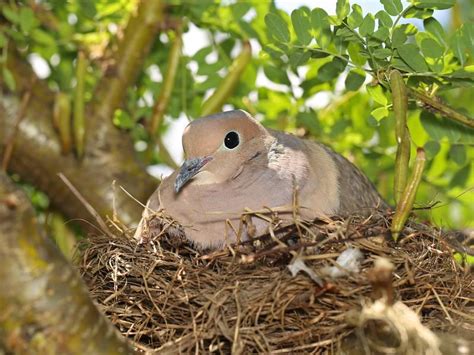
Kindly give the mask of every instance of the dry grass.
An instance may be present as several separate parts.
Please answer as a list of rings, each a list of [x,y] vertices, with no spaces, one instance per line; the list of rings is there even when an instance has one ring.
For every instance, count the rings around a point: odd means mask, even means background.
[[[366,219],[356,218],[314,221],[310,223],[281,227],[276,233],[278,240],[269,235],[252,242],[208,254],[195,251],[190,245],[170,243],[166,234],[155,240],[140,245],[125,236],[91,238],[83,247],[81,270],[93,297],[104,312],[122,333],[137,343],[137,348],[158,350],[162,352],[272,353],[303,352],[321,353],[346,351],[355,354],[354,343],[369,335],[371,326],[360,321],[361,312],[372,304],[381,288],[374,281],[374,260],[378,257],[388,258],[394,266],[391,285],[383,287],[390,299],[392,285],[394,301],[400,300],[418,315],[425,326],[433,331],[465,335],[474,332],[473,299],[473,280],[471,272],[454,261],[451,249],[440,231],[411,221],[403,232],[403,238],[397,246],[388,241],[389,217],[375,214]],[[324,286],[320,286],[303,272],[292,278],[287,266],[295,256],[302,258],[309,267],[317,273],[325,266],[333,265],[336,257],[349,246],[360,248],[365,257],[360,272],[336,279],[326,279]],[[392,339],[383,352],[396,353],[402,351],[408,353],[406,345]],[[365,350],[370,349],[372,343],[364,341]]]

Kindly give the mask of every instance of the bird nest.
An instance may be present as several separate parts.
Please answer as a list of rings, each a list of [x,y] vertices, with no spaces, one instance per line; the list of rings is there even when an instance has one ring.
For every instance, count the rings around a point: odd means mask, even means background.
[[[305,352],[322,353],[330,352],[361,353],[420,353],[439,344],[439,339],[447,334],[456,334],[455,343],[461,347],[459,336],[468,336],[474,330],[473,303],[473,279],[469,268],[454,260],[452,249],[441,231],[412,221],[406,226],[398,243],[389,240],[390,216],[375,214],[367,218],[353,217],[346,219],[318,220],[277,228],[261,238],[213,252],[198,252],[181,239],[178,243],[166,234],[142,244],[123,234],[115,237],[95,236],[88,239],[82,249],[81,270],[92,295],[101,309],[122,333],[133,341],[138,349],[164,352],[269,353]],[[342,267],[336,263],[337,256],[349,248],[357,248],[363,257],[359,265]],[[441,341],[441,346],[447,346],[448,341]],[[377,259],[386,261],[377,266]]]

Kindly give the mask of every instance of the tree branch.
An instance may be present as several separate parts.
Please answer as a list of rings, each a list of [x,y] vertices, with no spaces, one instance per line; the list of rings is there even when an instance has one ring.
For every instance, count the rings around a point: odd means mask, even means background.
[[[250,42],[246,41],[243,44],[242,52],[235,59],[226,77],[221,82],[214,92],[202,105],[201,115],[204,116],[214,113],[220,110],[222,106],[231,95],[241,76],[251,59],[251,49]]]
[[[455,110],[444,104],[435,98],[429,96],[419,91],[412,89],[408,89],[411,96],[420,101],[425,105],[429,107],[437,112],[441,115],[445,117],[458,122],[462,124],[471,128],[474,128],[474,119],[471,118]]]
[[[36,224],[34,213],[26,196],[18,190],[5,174],[0,173],[0,234],[1,238],[0,257],[0,277],[2,284],[0,291],[0,342],[7,352],[22,353],[115,354],[131,354],[132,350],[126,341],[106,318],[96,308],[90,298],[87,290],[80,277],[50,240],[45,237]]]
[[[142,69],[142,64],[148,53],[159,29],[160,22],[163,17],[162,9],[163,5],[161,0],[142,0],[139,4],[136,14],[131,17],[126,27],[124,36],[118,45],[118,49],[113,56],[113,64],[106,71],[104,76],[98,85],[94,96],[95,98],[93,105],[94,119],[94,124],[100,125],[100,122],[104,120],[112,121],[114,111],[122,105],[127,90],[133,83],[137,75]]]

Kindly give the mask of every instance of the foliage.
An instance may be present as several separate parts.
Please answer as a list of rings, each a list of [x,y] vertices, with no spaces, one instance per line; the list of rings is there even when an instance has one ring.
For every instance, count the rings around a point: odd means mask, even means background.
[[[252,1],[216,3],[212,1],[190,0],[185,2],[168,1],[166,10],[169,18],[182,22],[184,35],[200,28],[210,38],[194,54],[181,56],[164,121],[159,128],[160,135],[167,130],[170,121],[184,115],[192,119],[200,116],[204,102],[223,81],[241,51],[244,41],[250,41],[254,55],[239,77],[239,81],[227,103],[231,106],[245,109],[261,119],[265,125],[306,135],[328,144],[353,161],[375,181],[382,194],[391,202],[396,142],[391,96],[388,81],[390,69],[399,69],[409,88],[439,98],[461,112],[474,117],[474,23],[466,21],[456,28],[446,29],[433,16],[436,11],[454,7],[455,0],[412,0],[407,4],[397,0],[381,0],[384,9],[374,14],[365,13],[362,6],[345,0],[337,0],[336,14],[331,15],[319,8],[300,7],[289,14],[277,8],[273,2]],[[37,3],[23,1],[2,3],[0,29],[0,46],[5,57],[7,43],[11,42],[26,55],[37,54],[46,61],[51,72],[47,79],[50,87],[72,95],[76,83],[75,66],[78,51],[84,51],[91,62],[85,80],[85,101],[90,100],[102,66],[107,64],[110,49],[114,47],[137,2],[104,0],[94,2],[77,0],[68,1],[47,0]],[[427,153],[426,172],[416,200],[421,207],[438,200],[443,203],[429,212],[440,224],[465,225],[474,222],[474,165],[474,131],[439,115],[439,111],[411,98],[408,123],[412,141],[412,157],[417,147],[424,147]],[[153,142],[146,129],[152,115],[154,102],[164,85],[155,75],[158,70],[164,78],[175,33],[172,26],[159,35],[135,86],[130,88],[127,100],[122,108],[115,113],[114,121],[118,127],[128,131],[136,142]],[[165,161],[163,155],[152,149],[152,154],[141,156],[149,165]],[[2,66],[2,76],[11,88],[15,85],[12,75]],[[464,6],[472,10],[472,3],[466,2],[455,6]],[[418,18],[419,28],[412,20]]]

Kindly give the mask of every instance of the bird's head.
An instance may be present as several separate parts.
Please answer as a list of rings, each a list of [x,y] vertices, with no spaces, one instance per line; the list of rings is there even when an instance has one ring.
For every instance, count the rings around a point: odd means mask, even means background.
[[[196,179],[192,183],[203,184],[220,183],[228,180],[238,175],[241,171],[245,162],[257,156],[264,151],[266,138],[269,134],[265,128],[245,111],[241,110],[234,110],[201,118],[190,123],[185,129],[182,140],[186,160],[181,167],[175,179],[175,192],[178,193],[192,178]]]

